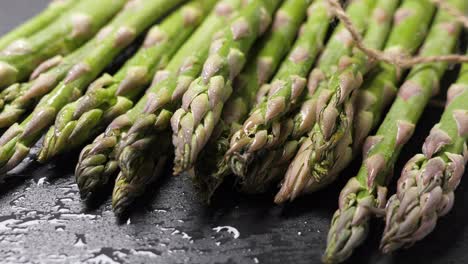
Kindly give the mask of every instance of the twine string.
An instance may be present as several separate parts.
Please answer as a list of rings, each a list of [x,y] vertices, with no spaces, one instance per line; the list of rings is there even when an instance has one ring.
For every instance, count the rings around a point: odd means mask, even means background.
[[[456,54],[441,55],[435,56],[412,56],[403,53],[397,54],[393,52],[385,52],[367,47],[364,43],[363,37],[353,24],[351,20],[342,7],[338,0],[327,0],[330,8],[333,13],[340,21],[350,33],[354,41],[355,46],[367,55],[370,59],[378,61],[383,61],[394,65],[401,68],[409,68],[418,64],[439,62],[456,63],[456,64],[463,63],[468,63],[468,56]],[[468,17],[464,16],[461,12],[457,10],[443,0],[430,0],[439,7],[451,15],[460,23],[468,29]]]

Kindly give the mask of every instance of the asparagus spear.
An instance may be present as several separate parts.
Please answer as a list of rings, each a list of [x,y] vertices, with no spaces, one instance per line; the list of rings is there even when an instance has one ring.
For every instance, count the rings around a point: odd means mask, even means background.
[[[75,174],[82,197],[88,197],[93,193],[105,186],[119,171],[117,160],[117,148],[123,137],[129,130],[139,117],[146,112],[158,110],[159,103],[166,105],[177,104],[191,80],[197,77],[209,52],[209,45],[206,45],[206,40],[212,38],[215,33],[223,27],[229,17],[239,8],[241,0],[223,0],[218,3],[214,10],[171,60],[165,70],[157,72],[152,86],[147,91],[144,97],[129,111],[115,119],[107,128],[105,132],[95,139],[93,143],[83,149]],[[117,181],[115,196],[124,196],[126,190],[130,190],[131,182]],[[167,155],[171,151],[165,151],[161,145],[162,154]],[[162,118],[167,111],[157,112]],[[117,187],[121,190],[122,195],[117,195]],[[160,157],[155,154],[151,157]],[[174,95],[168,97],[168,93]],[[152,106],[156,104],[156,109]]]
[[[156,1],[136,1],[119,14],[97,37],[100,41],[100,45],[95,47],[94,51],[83,57],[81,61],[74,65],[67,75],[64,80],[59,83],[57,87],[43,98],[30,116],[20,124],[16,124],[9,128],[0,139],[0,172],[5,173],[18,165],[28,154],[31,148],[37,141],[45,130],[51,125],[60,109],[68,103],[80,96],[82,92],[113,59],[127,46],[133,41],[135,37],[143,31],[159,18],[180,2],[172,0],[158,0]]]
[[[330,81],[334,90],[328,89],[324,90],[317,104],[322,105],[317,107],[318,119],[316,124],[302,144],[286,173],[284,184],[275,198],[275,202],[280,203],[291,200],[304,193],[312,192],[333,182],[341,170],[345,168],[353,156],[351,148],[352,142],[352,127],[354,114],[353,99],[348,91],[360,86],[352,84],[358,79],[352,80],[351,76],[357,76],[346,70]],[[418,48],[422,41],[432,18],[433,6],[429,1],[406,1],[396,13],[394,25],[385,49],[387,52],[402,53],[412,53]],[[393,78],[397,72],[390,68],[387,74],[392,77],[392,81],[398,78]],[[366,56],[360,52],[359,56],[365,64]],[[343,88],[337,85],[343,79]],[[343,89],[343,100],[340,94]],[[323,133],[327,131],[333,131],[333,133]],[[338,109],[333,108],[340,105]],[[367,66],[362,64],[363,68]]]
[[[352,253],[353,249],[360,245],[365,238],[373,208],[381,207],[384,203],[386,193],[385,184],[403,146],[411,136],[415,125],[433,93],[437,92],[438,83],[446,68],[446,64],[442,63],[419,65],[414,67],[406,81],[401,87],[397,98],[390,109],[385,119],[375,135],[367,138],[363,151],[365,158],[357,176],[350,179],[340,195],[339,202],[339,209],[334,215],[328,238],[328,246],[324,258],[329,261],[341,261],[345,259]],[[445,12],[439,11],[420,54],[422,56],[449,54],[453,49],[457,41],[461,27]],[[422,19],[414,19],[414,26],[420,28]],[[413,13],[420,9],[423,16],[427,16],[427,9],[421,9],[417,7]],[[463,5],[462,1],[456,0],[450,0],[459,7]],[[407,36],[415,36],[414,33]],[[407,31],[411,27],[406,27]]]
[[[69,53],[79,47],[88,40],[106,23],[126,4],[127,0],[105,0],[101,1],[89,0],[81,0],[71,9],[64,13],[47,27],[35,34],[27,38],[16,40],[0,52],[0,89],[27,78],[40,63],[56,55]]]
[[[85,95],[76,101],[65,106],[59,113],[54,126],[49,129],[42,146],[39,156],[39,161],[44,162],[57,155],[81,145],[92,136],[97,134],[115,118],[131,108],[143,89],[150,81],[156,71],[165,67],[173,55],[201,22],[206,14],[214,6],[214,0],[197,0],[191,2],[174,13],[168,18],[163,21],[161,25],[154,26],[149,32],[143,46],[113,77],[107,74],[95,81]]]
[[[270,24],[272,14],[280,0],[260,0],[258,1],[251,1],[248,5],[222,34],[215,44],[213,50],[204,66],[201,76],[192,83],[183,97],[182,107],[175,112],[171,121],[173,129],[173,143],[175,147],[175,162],[174,173],[178,174],[193,167],[199,153],[206,144],[219,120],[224,104],[231,94],[232,90],[232,81],[241,72],[246,60],[245,56],[258,36],[264,33]]]
[[[266,95],[251,113],[249,119],[244,123],[244,127],[235,134],[231,142],[231,150],[228,156],[230,160],[232,171],[242,179],[241,188],[247,192],[262,192],[280,175],[271,169],[272,175],[267,175],[270,163],[273,157],[288,155],[292,150],[293,145],[289,145],[285,152],[281,149],[285,141],[291,133],[291,122],[284,120],[289,120],[288,112],[292,112],[302,101],[303,96],[301,91],[293,91],[291,84],[281,87],[291,74],[303,77],[307,74],[312,63],[308,62],[301,67],[294,69],[290,65],[294,63],[290,60],[286,60],[282,66],[270,87],[270,95]],[[340,25],[333,34],[318,62],[318,67],[311,72],[308,88],[310,94],[314,92],[326,75],[330,75],[335,71],[339,58],[351,52],[353,44],[349,34],[342,24]],[[367,18],[373,8],[375,1],[356,1],[349,5],[347,12],[354,21],[360,31],[364,31],[367,23]],[[290,108],[283,111],[284,115],[266,119],[269,106],[279,99],[284,98],[285,94],[296,97],[296,105],[284,106]],[[325,18],[319,18],[310,21],[311,33],[315,30],[314,24],[320,23],[325,30],[319,34],[326,32],[329,14],[323,13]],[[309,43],[311,51],[319,43],[323,42],[323,35],[319,36],[320,41],[310,41],[310,37],[303,35],[296,43],[300,48],[302,42]],[[266,140],[260,140],[264,136]],[[256,145],[252,150],[251,146]]]
[[[224,156],[229,146],[229,140],[232,134],[246,118],[249,111],[255,102],[257,92],[262,85],[270,79],[277,69],[281,61],[291,47],[301,24],[306,15],[306,10],[310,1],[306,0],[286,0],[276,13],[271,30],[269,32],[258,45],[241,74],[234,81],[233,94],[227,102],[222,114],[221,119],[214,131],[206,147],[201,153],[194,167],[193,174],[194,181],[203,197],[205,201],[209,202],[211,197],[218,187],[223,181],[225,177],[231,173],[229,166],[225,161]],[[318,2],[323,5],[321,1]]]
[[[10,32],[0,38],[0,50],[4,49],[13,42],[19,39],[24,38],[46,27],[59,17],[60,15],[68,10],[78,2],[71,0],[53,0],[46,9],[20,26],[16,28]]]
[[[402,247],[407,247],[427,236],[436,226],[437,219],[450,211],[454,202],[454,192],[460,182],[465,170],[466,159],[468,158],[467,148],[468,130],[468,76],[468,65],[464,64],[458,82],[449,88],[447,106],[438,124],[433,127],[422,148],[423,154],[418,154],[408,161],[398,181],[397,193],[390,198],[386,208],[386,225],[381,245],[382,250],[386,253],[394,251]]]

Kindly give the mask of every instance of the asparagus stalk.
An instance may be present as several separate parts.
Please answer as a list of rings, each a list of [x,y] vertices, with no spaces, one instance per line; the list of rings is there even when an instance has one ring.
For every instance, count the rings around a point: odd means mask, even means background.
[[[424,238],[435,228],[438,218],[447,214],[451,209],[454,203],[454,192],[460,182],[465,170],[466,159],[468,158],[467,148],[468,130],[468,75],[468,65],[464,64],[458,82],[449,88],[447,105],[439,123],[433,127],[422,148],[422,154],[418,154],[408,161],[398,181],[397,193],[390,198],[386,208],[386,225],[381,245],[382,250],[386,253],[394,251],[402,247],[407,247]]]
[[[158,0],[156,1],[137,1],[130,5],[123,11],[96,37],[100,40],[100,45],[95,47],[94,51],[83,57],[81,61],[75,64],[67,74],[64,80],[59,83],[58,86],[43,98],[30,116],[20,124],[16,124],[9,128],[0,139],[0,172],[5,173],[18,165],[28,154],[31,147],[35,144],[42,134],[53,122],[58,112],[61,108],[81,95],[82,91],[86,88],[111,61],[143,31],[172,8],[180,2],[172,0]]]
[[[405,82],[401,87],[397,98],[390,109],[385,119],[375,135],[367,138],[363,151],[365,159],[356,177],[350,179],[340,195],[339,202],[339,210],[334,214],[328,238],[328,246],[324,258],[329,261],[341,261],[347,258],[356,247],[360,245],[366,236],[370,219],[375,208],[381,208],[384,204],[386,192],[385,184],[403,146],[408,141],[412,134],[415,126],[430,98],[437,90],[438,84],[441,76],[445,70],[447,65],[443,63],[419,65],[413,68]],[[423,47],[420,56],[441,55],[451,53],[457,41],[461,27],[445,12],[439,11]],[[421,27],[421,17],[415,20],[414,27]],[[422,10],[418,6],[413,13],[419,10],[427,17],[427,9]],[[456,0],[450,0],[459,7],[463,5],[462,1]],[[406,36],[416,36],[415,33]],[[406,26],[406,30],[411,28]]]
[[[300,105],[304,96],[301,91],[292,91],[293,86],[289,85],[277,88],[289,78],[289,74],[304,76],[308,73],[311,63],[306,64],[305,70],[299,67],[295,72],[291,70],[291,60],[285,62],[269,88],[271,94],[265,96],[262,102],[258,104],[251,114],[249,119],[244,123],[244,127],[235,134],[231,143],[231,153],[227,156],[230,160],[232,171],[241,178],[241,189],[247,192],[261,192],[266,190],[279,174],[276,170],[269,170],[272,161],[288,156],[293,152],[294,145],[287,144],[287,149],[282,149],[282,145],[291,133],[292,128],[288,112],[293,112],[296,107]],[[319,60],[318,67],[311,72],[308,87],[308,92],[313,93],[327,75],[331,75],[336,69],[336,65],[341,57],[351,53],[353,44],[349,34],[342,24],[334,32]],[[365,31],[368,17],[376,1],[356,1],[349,5],[347,12],[355,23],[360,31]],[[274,104],[275,100],[282,99],[287,92],[291,96],[295,96],[297,101],[296,105],[284,106],[289,108],[281,112],[282,116],[265,119],[269,104]],[[325,24],[329,19],[329,14],[325,14],[325,7],[321,7],[323,11],[318,13],[326,17],[318,17],[308,24],[312,32],[317,28],[313,25],[320,22],[325,32],[329,25]],[[311,37],[305,36],[299,38],[296,45],[301,46],[301,42],[310,42],[310,49],[313,49],[313,45],[323,42],[323,35],[318,38],[322,41],[310,41]],[[263,135],[267,140],[256,140]],[[274,165],[282,167],[279,163]],[[255,143],[256,147],[250,148]]]
[[[159,104],[169,107],[173,102],[176,106],[191,80],[197,77],[202,68],[203,63],[207,58],[210,46],[206,44],[206,40],[212,38],[215,33],[223,27],[226,22],[240,6],[241,0],[223,0],[218,3],[214,10],[171,60],[165,70],[157,72],[152,85],[147,91],[145,95],[133,108],[117,118],[107,127],[106,131],[95,139],[93,143],[82,150],[75,174],[82,197],[88,197],[93,193],[105,186],[114,176],[119,173],[117,148],[123,137],[135,123],[137,119],[144,120],[143,116],[145,112],[150,113],[154,112],[163,117],[169,111],[158,111]],[[133,182],[127,182],[123,180],[116,180],[115,197],[120,196],[124,197],[126,192],[130,191]],[[171,153],[161,145],[161,152],[165,155]],[[152,155],[151,157],[160,158],[162,155]],[[121,208],[125,209],[122,202]],[[148,176],[142,172],[142,176]]]
[[[24,38],[33,34],[46,27],[59,17],[60,15],[68,10],[78,2],[71,0],[53,0],[46,9],[10,32],[0,38],[0,50],[2,50],[15,41],[19,39]]]
[[[358,79],[351,78],[358,75],[345,70],[331,80],[332,89],[325,89],[317,102],[318,106],[317,111],[318,119],[316,124],[302,144],[298,152],[286,172],[284,184],[275,198],[275,202],[280,203],[293,199],[302,194],[315,191],[333,182],[341,170],[345,168],[353,156],[351,146],[353,141],[352,134],[352,125],[354,121],[354,99],[348,93],[360,86],[354,84]],[[417,49],[423,40],[431,20],[434,8],[432,4],[426,1],[405,1],[396,13],[393,28],[385,48],[387,52],[411,54]],[[365,63],[365,54],[359,53],[358,57]],[[387,73],[392,76],[398,73],[391,70]],[[343,80],[343,88],[338,84]],[[361,64],[361,68],[365,68],[366,64]]]
[[[272,14],[280,1],[275,0],[250,1],[247,6],[223,33],[213,45],[213,50],[204,66],[201,76],[193,81],[183,98],[182,107],[175,112],[171,121],[173,129],[173,143],[175,147],[175,162],[174,173],[178,174],[193,167],[200,152],[206,144],[219,120],[224,104],[231,94],[232,90],[232,81],[241,72],[246,60],[245,56],[258,36],[263,34],[270,24]]]
[[[159,25],[153,27],[148,34],[142,48],[113,76],[106,74],[94,82],[83,97],[67,105],[59,112],[54,126],[49,129],[42,146],[39,156],[39,161],[44,162],[57,155],[81,145],[87,140],[100,132],[114,119],[130,109],[141,92],[148,84],[156,71],[165,67],[173,55],[192,33],[201,22],[206,14],[214,6],[214,0],[196,0],[182,7]]]
[[[286,0],[277,11],[270,31],[257,46],[256,52],[250,56],[249,62],[241,73],[234,82],[233,93],[227,102],[222,114],[221,119],[216,128],[205,149],[201,153],[194,167],[193,174],[194,181],[203,197],[205,201],[209,202],[211,197],[227,175],[231,173],[229,166],[225,161],[224,156],[229,146],[229,140],[232,134],[241,124],[245,119],[256,100],[256,94],[260,87],[271,78],[277,69],[281,61],[291,47],[301,24],[306,15],[306,10],[310,1],[306,0]]]
[[[77,3],[48,26],[32,36],[22,39],[16,40],[0,52],[0,89],[17,82],[26,79],[41,62],[57,55],[67,54],[79,47],[88,40],[123,7],[127,1],[125,0],[105,0],[101,1],[89,0],[82,0]]]

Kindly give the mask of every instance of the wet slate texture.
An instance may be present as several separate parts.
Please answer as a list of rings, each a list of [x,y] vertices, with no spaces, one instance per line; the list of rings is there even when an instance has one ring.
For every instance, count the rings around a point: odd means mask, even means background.
[[[344,172],[343,177],[336,185],[318,193],[300,199],[292,204],[280,207],[272,204],[272,195],[252,196],[240,195],[229,189],[225,189],[217,196],[215,205],[208,207],[200,202],[187,176],[168,177],[157,185],[149,196],[142,199],[126,221],[117,222],[111,212],[109,200],[105,199],[93,206],[87,206],[80,201],[73,175],[77,152],[47,165],[38,165],[30,159],[4,183],[0,187],[0,263],[283,263],[320,263],[320,257],[324,249],[329,221],[336,207],[337,196],[347,177],[356,172],[359,161]],[[435,232],[412,248],[391,256],[380,256],[377,246],[382,227],[380,219],[373,221],[370,237],[348,263],[465,263],[468,256],[468,233],[467,226],[468,214],[464,207],[468,200],[467,184],[463,181],[456,194],[456,202],[454,210],[440,221]],[[0,35],[44,7],[48,0],[0,0]],[[403,162],[417,152],[429,130],[441,115],[441,108],[433,106],[427,110],[411,144],[404,150],[396,171],[400,171]],[[446,84],[454,79],[454,75],[450,74],[444,79]]]

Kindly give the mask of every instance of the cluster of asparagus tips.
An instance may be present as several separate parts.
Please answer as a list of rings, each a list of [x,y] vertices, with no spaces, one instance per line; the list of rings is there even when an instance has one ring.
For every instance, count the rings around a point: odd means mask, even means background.
[[[125,48],[132,43],[135,38],[159,18],[179,3],[173,0],[163,0],[161,1],[134,1],[121,12],[105,27],[101,31],[89,44],[100,43],[94,49],[79,60],[75,62],[63,80],[49,93],[42,99],[31,115],[20,124],[16,124],[10,127],[0,139],[0,171],[4,174],[18,165],[29,153],[31,148],[54,121],[57,114],[66,104],[78,98],[86,88],[113,59]]]
[[[229,26],[218,34],[211,45],[210,55],[205,63],[200,77],[193,81],[182,100],[182,107],[175,112],[171,121],[174,132],[173,137],[173,143],[175,147],[175,162],[174,173],[178,174],[192,168],[197,159],[200,152],[206,144],[220,118],[224,104],[230,96],[232,91],[232,83],[235,77],[241,72],[247,59],[246,55],[257,38],[267,30],[271,22],[273,13],[280,1],[276,0],[261,0],[259,1],[251,1],[247,5],[232,22]]]
[[[114,187],[113,202],[115,211],[119,214],[125,211],[129,203],[157,177],[158,172],[150,170],[161,163],[158,159],[163,160],[163,156],[172,151],[162,147],[159,153],[153,152],[161,146],[153,146],[154,139],[170,142],[170,134],[160,134],[170,127],[170,117],[174,108],[193,79],[197,77],[207,56],[209,48],[206,44],[206,40],[211,38],[239,8],[241,0],[224,0],[217,3],[212,13],[181,48],[177,52],[164,70],[157,71],[153,79],[153,83],[146,93],[133,108],[117,118],[108,126],[107,130],[90,145],[86,147],[83,151],[75,174],[82,196],[86,197],[105,186],[119,171],[119,162],[122,168]],[[164,136],[169,136],[166,140]]]
[[[290,162],[296,154],[305,133],[311,129],[315,123],[316,94],[321,90],[329,76],[336,72],[338,63],[341,57],[351,54],[354,44],[348,31],[341,23],[334,31],[331,37],[322,53],[317,63],[317,67],[311,71],[307,85],[307,89],[301,97],[296,107],[291,107],[291,114],[284,115],[276,118],[271,126],[272,128],[277,127],[275,133],[270,132],[268,146],[266,149],[261,148],[256,151],[244,153],[242,156],[238,155],[233,155],[232,160],[232,165],[235,169],[235,173],[242,179],[241,190],[250,193],[264,192],[274,184],[281,180]],[[362,31],[366,30],[368,23],[368,18],[372,11],[376,1],[355,1],[348,6],[346,11],[348,15],[353,22],[357,30]],[[265,94],[264,100],[268,100],[269,95]],[[318,12],[311,12],[315,17]],[[290,70],[286,65],[286,69]]]
[[[468,66],[464,64],[459,81],[450,87],[448,91],[446,108],[439,123],[433,127],[422,148],[423,153],[415,155],[405,166],[397,185],[397,193],[389,199],[386,209],[386,225],[381,245],[383,252],[389,253],[403,247],[408,247],[427,236],[435,228],[438,218],[448,213],[454,205],[454,192],[460,182],[465,170],[465,165],[468,159],[467,141],[468,137],[468,88]]]
[[[262,88],[259,92],[260,95],[266,93],[252,110],[242,127],[233,135],[230,144],[230,148],[226,155],[230,162],[231,168],[236,175],[243,176],[247,173],[253,156],[258,152],[267,148],[279,140],[277,136],[281,129],[279,125],[275,120],[287,114],[291,107],[299,102],[302,94],[306,87],[306,77],[324,43],[329,24],[330,14],[327,6],[325,2],[319,0],[314,2],[308,9],[308,19],[300,31],[300,35],[294,44],[291,51],[281,65],[272,82]]]
[[[118,169],[118,165],[115,159],[115,147],[122,131],[129,127],[125,123],[124,118],[117,118],[107,128],[106,132],[97,137],[92,144],[85,146],[81,152],[77,166],[75,170],[75,177],[79,188],[80,194],[83,199],[91,198],[94,193],[108,185],[108,184]]]
[[[105,0],[101,1],[83,0],[73,5],[56,19],[47,26],[36,33],[19,39],[12,42],[0,52],[0,89],[20,81],[24,81],[34,70],[40,63],[54,56],[67,54],[81,46],[87,41],[94,36],[96,32],[110,20],[127,2],[127,0]],[[105,8],[100,8],[102,4]]]
[[[328,237],[328,244],[324,259],[329,262],[341,262],[350,256],[355,248],[360,245],[367,235],[370,218],[377,213],[381,215],[385,204],[387,190],[385,186],[391,174],[396,161],[402,148],[411,137],[414,131],[415,125],[419,119],[431,96],[437,92],[439,81],[447,66],[443,63],[416,65],[400,89],[397,98],[390,109],[385,119],[374,136],[369,136],[363,146],[364,161],[356,177],[350,179],[340,194],[339,203],[339,208],[333,217]],[[454,48],[459,36],[460,26],[445,12],[439,11],[419,55],[424,56],[450,54]],[[420,11],[430,18],[425,22],[429,25],[431,14],[426,14],[425,10]],[[462,2],[454,0],[455,4],[459,7]],[[420,26],[420,17],[414,25]]]
[[[366,53],[358,52],[351,58],[343,58],[340,63],[341,70],[329,79],[327,88],[322,90],[317,100],[317,117],[316,124],[302,144],[298,153],[291,163],[285,176],[284,184],[274,200],[279,203],[293,199],[302,194],[315,191],[333,182],[341,170],[347,166],[354,155],[352,146],[353,141],[354,121],[360,121],[364,126],[372,124],[371,120],[355,119],[356,93],[352,92],[361,87],[363,75],[371,68]],[[396,12],[392,30],[385,50],[389,52],[402,52],[409,53],[414,51],[421,43],[429,25],[432,13],[433,7],[428,1],[422,1],[418,3],[406,0],[400,9]],[[380,16],[381,13],[390,13],[383,8],[390,8],[391,13],[395,6],[382,1],[382,7],[376,10],[373,22],[363,41],[368,45],[377,48],[382,48],[390,27],[392,15]],[[416,33],[418,37],[407,38],[401,36],[409,36]],[[423,8],[428,12],[415,11],[419,8]]]
[[[153,85],[147,92],[147,99],[139,116],[128,131],[122,138],[117,148],[117,156],[120,172],[115,183],[112,200],[113,207],[115,214],[119,216],[126,212],[132,202],[138,197],[143,194],[150,184],[154,183],[162,174],[163,169],[172,156],[173,150],[171,142],[171,132],[170,119],[175,109],[180,106],[182,96],[192,82],[201,72],[203,63],[208,56],[209,48],[206,44],[206,39],[213,36],[239,8],[240,0],[225,0],[218,3],[211,14],[183,47],[167,68],[156,73]],[[212,5],[217,2],[213,0]]]
[[[81,145],[92,136],[98,133],[115,118],[123,114],[134,105],[134,101],[150,81],[156,70],[163,68],[174,54],[201,22],[204,15],[204,9],[210,8],[209,1],[191,1],[172,14],[160,24],[151,28],[140,50],[113,76],[105,74],[90,85],[85,95],[74,102],[67,105],[59,112],[54,126],[49,129],[44,141],[38,158],[40,162],[44,162],[61,153]]]
[[[153,136],[148,136],[144,139],[135,141],[128,142],[130,144],[117,154],[120,171],[115,182],[112,197],[112,207],[116,216],[120,217],[126,213],[128,209],[135,199],[143,195],[150,185],[156,181],[162,176],[168,160],[172,157],[172,145],[170,141],[171,132],[166,126],[163,130]],[[131,129],[135,128],[139,125],[140,133],[144,133],[145,127],[152,131],[152,125],[159,122],[164,122],[168,123],[169,115],[163,114],[158,117],[166,120],[156,120],[154,115],[145,117],[144,119],[140,119],[130,128],[129,133],[132,133]],[[146,150],[144,153],[138,150],[140,146]],[[156,146],[153,142],[160,140]],[[138,154],[145,154],[142,157]]]
[[[304,0],[286,0],[281,6],[275,14],[271,29],[259,43],[256,47],[258,48],[250,58],[248,63],[234,81],[234,90],[232,95],[227,102],[222,114],[221,120],[215,129],[209,142],[206,147],[202,152],[194,167],[194,181],[203,197],[205,201],[209,202],[213,194],[224,179],[231,171],[228,163],[224,157],[229,146],[229,140],[233,133],[245,119],[256,100],[256,95],[261,86],[270,80],[272,76],[276,71],[283,58],[290,49],[298,31],[306,15],[306,11],[310,1]]]

